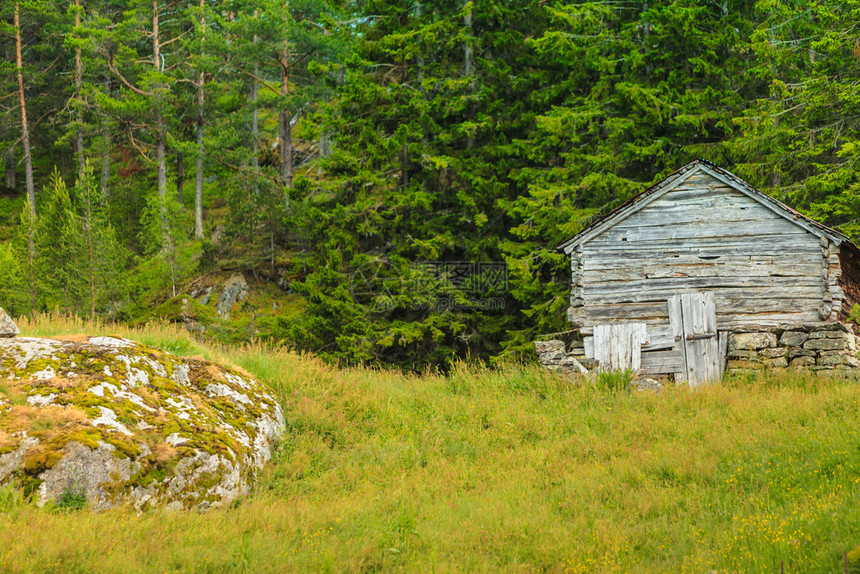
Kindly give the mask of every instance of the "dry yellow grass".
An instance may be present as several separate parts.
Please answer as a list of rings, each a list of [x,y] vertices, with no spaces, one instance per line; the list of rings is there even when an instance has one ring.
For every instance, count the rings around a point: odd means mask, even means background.
[[[259,346],[236,349],[204,349],[173,327],[151,326],[137,331],[111,325],[109,330],[181,353],[231,361],[271,383],[281,399],[288,423],[287,436],[251,496],[235,507],[202,514],[155,511],[140,516],[123,510],[95,514],[50,512],[18,504],[0,518],[0,571],[169,572],[403,571],[626,572],[842,572],[844,553],[860,543],[860,387],[852,381],[782,373],[690,391],[679,387],[659,394],[616,392],[566,382],[536,368],[513,366],[498,370],[461,366],[448,375],[415,376],[374,369],[338,370],[311,357]],[[68,320],[44,319],[21,325],[28,334],[68,328],[97,334],[109,329]]]

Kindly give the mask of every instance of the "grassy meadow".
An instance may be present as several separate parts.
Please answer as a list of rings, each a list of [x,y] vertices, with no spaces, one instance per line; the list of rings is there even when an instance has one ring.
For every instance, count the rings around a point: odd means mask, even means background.
[[[237,364],[269,383],[279,395],[287,420],[287,433],[273,461],[246,499],[230,508],[207,512],[52,511],[40,509],[0,489],[0,572],[338,572],[342,571],[687,572],[843,572],[846,553],[860,544],[860,386],[854,381],[783,372],[696,389],[672,388],[658,394],[619,391],[565,381],[532,366],[512,365],[498,370],[462,365],[446,376],[430,373],[418,377],[376,369],[339,369],[287,350],[262,347],[206,348],[174,326],[152,325],[136,328],[94,325],[68,318],[42,317],[19,323],[24,335],[119,334],[183,355],[196,355]]]

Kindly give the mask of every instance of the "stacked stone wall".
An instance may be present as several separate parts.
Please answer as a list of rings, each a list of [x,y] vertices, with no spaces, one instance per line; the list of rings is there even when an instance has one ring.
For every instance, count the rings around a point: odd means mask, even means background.
[[[541,364],[550,371],[559,372],[566,375],[577,374],[582,374],[597,366],[597,362],[585,359],[585,352],[581,342],[574,342],[569,345],[560,340],[550,340],[548,341],[534,341],[535,349]]]
[[[801,326],[750,332],[732,332],[728,336],[727,372],[769,368],[807,368],[815,371],[841,369],[853,369],[860,368],[860,363],[856,356],[859,348],[858,338],[849,327],[841,323],[831,323],[821,326],[806,327]]]
[[[736,329],[728,334],[726,373],[774,368],[801,368],[816,371],[851,370],[860,369],[860,361],[857,357],[860,350],[860,339],[848,325],[838,322],[821,325],[794,325],[782,327],[759,328],[755,330]],[[597,361],[586,359],[581,340],[569,343],[559,340],[535,341],[535,347],[540,363],[549,370],[566,374],[584,373],[599,366]]]

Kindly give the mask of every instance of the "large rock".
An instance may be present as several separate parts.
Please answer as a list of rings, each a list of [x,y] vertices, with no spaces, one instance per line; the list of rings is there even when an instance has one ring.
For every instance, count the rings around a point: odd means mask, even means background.
[[[235,302],[241,302],[248,295],[249,287],[243,275],[238,273],[231,276],[226,283],[216,306],[216,309],[219,315],[226,316]]]
[[[183,359],[129,340],[97,336],[77,342],[30,338],[0,339],[0,486],[12,482],[44,504],[69,493],[85,496],[92,508],[100,509],[127,504],[139,509],[161,504],[174,508],[206,508],[225,504],[247,493],[258,471],[270,457],[273,445],[285,426],[281,409],[268,389],[243,372],[201,360]]]
[[[21,332],[10,316],[0,307],[0,338],[16,337]]]

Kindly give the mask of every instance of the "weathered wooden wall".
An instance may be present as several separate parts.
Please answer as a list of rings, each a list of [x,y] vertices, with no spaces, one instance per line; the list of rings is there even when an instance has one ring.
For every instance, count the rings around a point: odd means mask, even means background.
[[[851,309],[855,304],[860,303],[860,253],[852,246],[843,244],[839,249],[838,253],[840,273],[837,282],[845,298],[840,303],[837,309],[834,301],[834,307],[837,312],[837,319],[843,322],[847,322]]]
[[[599,324],[623,322],[646,322],[650,338],[668,335],[668,298],[675,294],[708,291],[715,295],[718,330],[743,325],[775,325],[789,323],[815,323],[832,320],[838,310],[833,299],[842,295],[838,285],[838,248],[706,173],[698,172],[681,184],[599,235],[579,245],[571,255],[573,283],[569,316],[574,326],[589,328]]]

